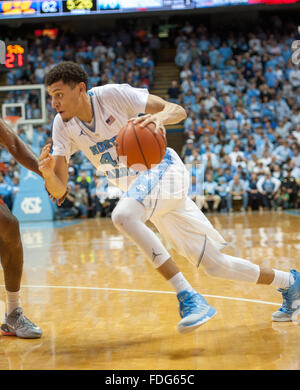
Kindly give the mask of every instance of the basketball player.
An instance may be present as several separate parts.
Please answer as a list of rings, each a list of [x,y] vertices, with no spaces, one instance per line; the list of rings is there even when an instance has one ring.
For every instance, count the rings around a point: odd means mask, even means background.
[[[1,326],[1,330],[4,335],[14,335],[23,338],[40,338],[42,334],[42,330],[26,318],[20,305],[20,288],[23,265],[23,250],[19,228],[19,223],[1,199],[0,200],[0,251],[1,263],[3,268],[6,292],[6,308],[5,319]],[[28,147],[4,121],[0,118],[0,145],[4,146],[13,157],[17,161],[25,167],[41,176],[41,174],[38,169],[38,158]]]
[[[53,151],[50,155],[50,145],[44,146],[39,159],[39,168],[43,175],[47,189],[57,199],[65,193],[68,180],[68,163],[71,155],[78,150],[82,150],[96,168],[101,169],[112,183],[119,186],[124,192],[112,215],[112,221],[118,230],[132,239],[160,273],[175,289],[179,303],[181,320],[178,325],[179,332],[188,333],[206,322],[216,314],[216,310],[206,302],[203,296],[196,292],[180,271],[168,252],[153,231],[145,225],[147,220],[152,221],[162,235],[178,253],[184,256],[197,266],[201,265],[208,274],[226,279],[265,284],[270,284],[280,289],[283,296],[283,306],[273,314],[273,321],[290,321],[294,312],[300,308],[300,274],[294,270],[287,272],[263,268],[247,260],[227,255],[221,252],[226,243],[204,215],[187,195],[189,183],[189,175],[183,163],[174,150],[168,147],[161,163],[150,170],[139,173],[121,165],[116,152],[115,139],[120,129],[127,124],[129,119],[134,118],[134,122],[146,125],[150,122],[154,122],[157,129],[184,120],[186,116],[185,110],[180,106],[148,93],[147,89],[134,88],[126,84],[109,84],[87,90],[88,76],[79,65],[71,62],[62,62],[53,67],[46,76],[45,84],[52,99],[52,105],[57,111],[53,126]],[[140,112],[147,115],[137,117]]]

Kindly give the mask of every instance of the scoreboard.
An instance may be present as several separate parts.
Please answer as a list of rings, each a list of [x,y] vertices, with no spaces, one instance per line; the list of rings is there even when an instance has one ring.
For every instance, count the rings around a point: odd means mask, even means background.
[[[22,0],[18,1],[0,1],[0,20],[3,19],[29,18],[51,16],[62,16],[71,15],[117,13],[151,11],[184,10],[189,10],[198,8],[209,7],[238,5],[261,4],[281,4],[300,3],[300,0],[110,0],[106,1],[102,0],[51,0],[37,1]]]
[[[27,55],[27,41],[17,41],[5,43],[4,41],[0,41],[1,45],[1,53],[0,70],[2,71],[4,70],[21,69],[25,67],[27,63],[26,59]]]

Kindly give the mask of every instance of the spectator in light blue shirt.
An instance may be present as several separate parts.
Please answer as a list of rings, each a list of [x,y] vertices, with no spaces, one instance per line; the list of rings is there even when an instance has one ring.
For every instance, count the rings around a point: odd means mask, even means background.
[[[226,121],[225,119],[225,127],[227,131],[228,134],[232,134],[230,133],[236,134],[238,133],[239,125],[238,121],[234,118],[234,117],[230,112],[229,117]]]
[[[210,46],[210,50],[208,54],[209,59],[210,63],[210,64],[214,69],[216,66],[218,57],[220,53],[219,52],[219,51],[212,46]]]
[[[219,54],[217,59],[216,68],[222,70],[220,69],[224,69],[225,65],[225,61],[223,56],[221,55],[223,54]]]
[[[252,155],[255,154],[254,148],[250,145],[249,144],[244,152],[244,157],[247,159],[245,160],[249,160],[252,159]]]
[[[100,77],[96,74],[95,73],[93,74],[89,77],[89,89],[90,89],[99,85],[100,81]]]
[[[213,203],[213,210],[215,211],[217,210],[220,203],[221,199],[217,192],[217,183],[213,181],[212,174],[207,172],[203,188],[204,190],[204,195],[201,200],[202,200],[205,209],[209,209],[208,201],[212,201]]]
[[[218,158],[215,154],[211,152],[210,147],[206,147],[205,153],[202,154],[202,161],[206,168],[209,162],[211,166],[214,170],[219,168],[219,163]]]
[[[227,62],[232,55],[232,50],[224,41],[222,45],[220,49],[219,47],[219,52],[220,52],[224,60],[224,62]]]
[[[183,101],[183,103],[186,105],[187,104],[191,105],[196,103],[196,98],[191,89],[190,88],[184,96]]]
[[[199,84],[200,84],[200,86],[204,88],[208,88],[210,87],[210,83],[207,75],[206,74],[202,80],[201,80]]]
[[[276,138],[274,134],[274,130],[270,127],[270,124],[267,128],[265,133],[270,143],[274,144],[276,140]]]
[[[224,82],[224,84],[222,88],[225,93],[229,95],[232,95],[230,94],[234,91],[234,87],[231,85],[230,84],[228,79],[225,79]]]
[[[266,84],[267,84],[269,88],[276,88],[277,86],[277,78],[276,74],[273,70],[272,67],[268,67],[266,72],[265,72],[264,76],[266,80]]]
[[[1,162],[5,163],[9,163],[11,159],[11,155],[6,149],[2,149],[2,151],[0,148],[0,150]]]
[[[216,192],[217,187],[217,183],[213,181],[212,180],[212,176],[207,174],[206,180],[204,184],[204,192],[209,195],[214,195]]]
[[[227,143],[227,141],[224,147],[224,151],[226,155],[227,155],[233,151],[234,143]]]
[[[250,88],[248,89],[247,94],[251,100],[252,97],[256,97],[254,98],[257,99],[260,97],[260,92],[256,87],[256,86],[255,82],[251,82],[250,84]]]
[[[291,111],[289,107],[284,99],[282,99],[280,95],[277,95],[276,97],[276,101],[275,112],[277,116],[278,120],[283,120],[285,116],[286,117],[290,117],[291,113]]]
[[[261,104],[259,100],[258,100],[253,96],[252,95],[250,106],[249,108],[250,114],[252,117],[255,116],[255,113],[259,113],[259,117],[260,116],[261,108]]]
[[[192,128],[195,131],[197,131],[198,127],[200,127],[201,123],[199,119],[194,114],[192,117],[188,117],[184,123],[185,131],[186,132],[190,131]]]
[[[58,60],[59,57],[63,57],[64,53],[60,46],[57,46],[56,49],[53,54],[53,58],[56,60]]]
[[[41,149],[45,144],[46,138],[47,140],[47,135],[42,126],[37,126],[33,131],[33,141],[32,146],[40,151]]]
[[[287,161],[288,159],[292,157],[292,152],[289,146],[288,140],[285,140],[281,141],[279,146],[274,149],[272,155],[275,156],[276,160],[277,161],[275,162],[280,164]]]
[[[245,111],[244,111],[242,106],[238,106],[237,108],[236,106],[236,110],[234,114],[234,118],[239,122],[239,126],[241,127],[241,123],[244,118],[245,120]]]
[[[198,45],[201,51],[208,51],[211,46],[210,47],[210,43],[205,34],[203,34],[201,38],[198,42]]]
[[[286,64],[288,63],[293,53],[292,52],[291,48],[285,43],[283,46],[282,51],[281,49],[281,54],[284,59],[284,60]]]
[[[197,118],[198,121],[198,119],[195,114],[195,113],[190,110],[189,109],[187,117],[184,122],[184,126],[185,132],[188,132],[191,126],[196,118]]]
[[[187,62],[190,63],[191,61],[191,57],[187,47],[185,46],[184,46],[181,51],[176,54],[175,61],[176,64],[180,67],[184,67],[184,66]]]
[[[241,211],[245,211],[248,205],[248,194],[246,190],[246,183],[242,180],[240,179],[240,175],[235,175],[232,181],[230,181],[228,188],[227,207],[230,213],[232,210],[232,201],[236,199],[242,199],[242,206]]]
[[[255,140],[256,149],[260,149],[259,148],[264,141],[264,135],[263,126],[261,124],[257,124],[259,125],[255,128],[255,133],[253,135],[254,140]]]
[[[268,96],[264,96],[263,99],[262,105],[261,106],[262,112],[261,112],[263,117],[268,117],[269,119],[273,119],[274,113],[272,109],[272,104],[270,104]]]
[[[270,58],[265,64],[265,69],[267,69],[271,67],[273,71],[274,71],[277,64],[277,60],[276,60],[275,56],[270,56]]]
[[[234,173],[231,169],[227,167],[226,169],[225,167],[224,175],[225,180],[226,178],[227,183],[231,181],[233,179]]]

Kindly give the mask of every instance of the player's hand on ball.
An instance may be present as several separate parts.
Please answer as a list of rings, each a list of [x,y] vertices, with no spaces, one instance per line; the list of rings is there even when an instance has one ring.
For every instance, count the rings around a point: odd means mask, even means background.
[[[51,146],[49,143],[48,145],[44,146],[41,152],[38,162],[38,167],[44,178],[51,175],[54,171],[54,165],[55,165],[53,157],[50,153]]]
[[[156,128],[155,127],[155,131],[157,134],[160,128],[163,132],[166,137],[166,131],[164,125],[160,119],[156,114],[147,114],[139,117],[133,118],[132,119],[134,124],[138,123],[143,126],[146,127],[149,123],[153,122],[155,124]]]

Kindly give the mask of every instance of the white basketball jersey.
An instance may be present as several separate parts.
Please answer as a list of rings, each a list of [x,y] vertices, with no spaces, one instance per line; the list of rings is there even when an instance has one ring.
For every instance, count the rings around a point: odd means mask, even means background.
[[[80,149],[96,168],[104,172],[109,181],[126,191],[131,183],[139,173],[131,169],[129,169],[123,164],[119,162],[116,149],[115,142],[117,136],[121,128],[125,126],[130,118],[136,117],[140,113],[145,113],[145,110],[148,98],[148,89],[134,88],[127,84],[106,84],[108,85],[92,88],[88,93],[91,99],[94,117],[94,127],[91,128],[76,117],[67,122],[62,121],[60,114],[57,114],[54,120],[52,135],[53,141],[53,155],[65,156],[68,163],[72,154]]]

